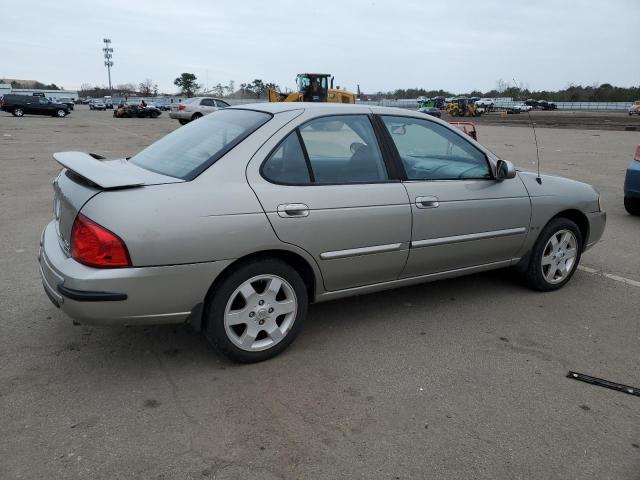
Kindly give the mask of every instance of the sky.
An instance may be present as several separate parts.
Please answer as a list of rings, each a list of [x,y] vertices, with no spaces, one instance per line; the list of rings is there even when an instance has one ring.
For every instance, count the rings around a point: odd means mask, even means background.
[[[164,93],[177,91],[172,81],[183,72],[193,72],[205,88],[234,80],[236,87],[257,78],[293,89],[297,72],[333,73],[337,84],[355,92],[357,84],[367,93],[405,88],[443,89],[457,93],[495,88],[498,80],[515,81],[533,90],[559,90],[570,83],[588,85],[606,83],[627,87],[640,85],[640,0],[485,0],[472,2],[461,0],[314,0],[244,0],[240,2],[213,0],[58,0],[51,2],[25,0],[0,6],[0,78],[31,79],[75,90],[85,83],[103,85],[108,83],[102,56],[103,38],[111,38],[113,50],[112,84],[139,83],[150,77]]]

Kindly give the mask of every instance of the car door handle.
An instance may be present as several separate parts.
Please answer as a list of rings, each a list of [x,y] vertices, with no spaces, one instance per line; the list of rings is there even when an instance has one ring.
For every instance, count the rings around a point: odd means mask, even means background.
[[[415,202],[416,206],[423,209],[430,208],[437,208],[439,205],[439,201],[437,197],[433,196],[419,196],[421,197],[416,197]]]
[[[309,208],[306,204],[298,203],[293,203],[291,204],[282,204],[277,206],[277,212],[280,217],[290,217],[294,218],[303,217],[307,217],[309,214]]]

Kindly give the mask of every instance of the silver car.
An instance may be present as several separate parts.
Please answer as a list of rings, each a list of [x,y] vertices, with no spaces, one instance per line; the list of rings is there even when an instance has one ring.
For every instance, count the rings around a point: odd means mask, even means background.
[[[221,351],[236,361],[251,362],[270,358],[288,346],[303,326],[308,304],[504,267],[516,267],[530,286],[543,292],[564,287],[575,271],[582,253],[600,239],[607,221],[597,191],[589,185],[560,177],[518,171],[457,129],[436,118],[401,109],[332,104],[276,103],[227,108],[175,131],[127,160],[105,160],[96,155],[77,152],[56,153],[54,157],[64,168],[54,180],[54,217],[42,234],[39,260],[44,289],[53,303],[78,322],[88,324],[150,324],[191,322]]]
[[[230,106],[227,102],[216,98],[208,97],[195,97],[191,98],[188,98],[172,106],[169,114],[170,118],[179,120],[180,125],[184,125],[201,117],[208,114],[223,108],[226,108]]]

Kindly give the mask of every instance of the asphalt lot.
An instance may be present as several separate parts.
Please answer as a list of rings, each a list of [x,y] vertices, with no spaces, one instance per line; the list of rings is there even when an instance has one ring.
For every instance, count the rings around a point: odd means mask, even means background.
[[[49,302],[41,287],[36,259],[40,232],[51,217],[52,178],[60,168],[51,157],[53,151],[85,150],[111,157],[127,156],[179,126],[164,113],[160,119],[113,119],[110,112],[93,112],[80,107],[67,119],[29,116],[19,119],[0,112],[0,322],[0,479],[8,479],[374,479],[640,479],[640,398],[564,378],[569,369],[640,387],[640,287],[610,275],[640,282],[640,218],[627,216],[621,203],[624,172],[640,139],[639,132],[538,128],[543,171],[590,182],[601,191],[609,220],[603,241],[584,255],[582,264],[595,271],[578,271],[567,288],[543,295],[524,288],[507,272],[495,272],[314,305],[305,330],[283,355],[262,364],[239,366],[220,357],[189,327],[109,328],[76,326]],[[479,141],[521,168],[536,168],[532,131],[525,126],[479,126]]]

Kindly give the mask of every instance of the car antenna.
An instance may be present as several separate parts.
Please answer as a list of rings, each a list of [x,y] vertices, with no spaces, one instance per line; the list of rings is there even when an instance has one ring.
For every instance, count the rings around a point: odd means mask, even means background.
[[[534,140],[536,148],[537,162],[537,175],[536,180],[538,184],[542,185],[542,180],[540,174],[540,160],[539,149],[536,132],[535,125],[530,114],[530,110],[527,110],[528,120],[529,118],[530,125],[533,131]],[[516,90],[520,90],[514,77],[513,79]]]

